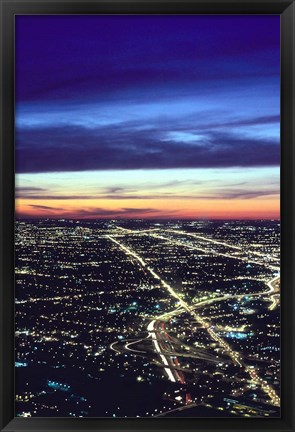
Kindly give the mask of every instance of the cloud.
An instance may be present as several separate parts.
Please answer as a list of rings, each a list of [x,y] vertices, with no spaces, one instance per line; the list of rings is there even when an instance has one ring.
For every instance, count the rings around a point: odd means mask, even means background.
[[[15,189],[16,192],[20,192],[21,193],[25,192],[25,193],[45,191],[46,189],[38,187],[32,187],[16,186]]]
[[[16,199],[45,200],[72,200],[95,199],[99,198],[99,195],[54,195],[40,194],[36,195],[28,194],[21,194],[20,193],[16,194]]]
[[[16,173],[42,173],[105,170],[143,170],[185,168],[214,168],[280,166],[279,132],[279,83],[280,65],[279,16],[182,16],[68,16],[17,16],[16,21]],[[18,198],[59,200],[92,199],[139,199],[140,191],[122,189],[119,184],[99,192],[76,190],[69,196],[60,187],[54,190],[20,189],[16,191]],[[170,199],[177,195],[166,195],[150,186],[150,199]]]
[[[270,196],[279,195],[280,193],[279,189],[276,189],[272,190],[258,190],[254,191],[244,190],[219,190],[218,193],[214,193],[206,195],[201,196],[203,197],[199,197],[197,198],[223,200],[246,199],[251,199]]]
[[[158,89],[163,83],[188,82],[206,82],[220,78],[230,80],[234,77],[263,76],[276,73],[279,77],[279,17],[273,16],[208,16],[137,16],[83,16],[51,17],[16,16],[17,37],[16,50],[17,67],[16,82],[17,100],[68,100],[77,97],[81,98],[116,97],[118,91],[132,91],[136,88]]]
[[[75,211],[70,214],[74,214],[75,218],[113,218],[111,217],[120,218],[128,218],[144,216],[148,215],[151,217],[167,217],[170,215],[174,215],[178,211],[172,211],[167,214],[163,213],[163,211],[158,209],[150,208],[123,208],[115,210],[110,210],[103,208],[92,208],[88,209],[82,209]]]
[[[52,207],[48,206],[40,205],[28,205],[31,207],[36,209],[49,210],[65,210],[62,208]]]
[[[112,194],[115,193],[122,192],[126,189],[125,188],[119,187],[114,186],[116,187],[111,187],[106,189],[106,193]]]
[[[16,195],[16,199],[33,200],[63,200],[101,200],[142,200],[165,199],[175,199],[196,198],[196,195],[175,194],[172,192],[165,192],[167,193],[151,194],[123,194],[112,194],[106,195],[102,194],[92,195],[48,195],[44,194],[36,195],[24,194],[20,194]]]
[[[109,127],[92,130],[85,133],[85,128],[73,127],[63,127],[22,130],[17,132],[16,168],[18,173],[30,173],[72,171],[103,170],[161,169],[178,168],[207,168],[273,166],[280,164],[280,151],[279,140],[273,139],[253,139],[228,132],[211,131],[206,133],[206,139],[202,142],[198,141],[197,146],[191,143],[169,140],[162,141],[163,133],[159,127],[149,130],[138,130],[126,128],[124,126],[113,128]]]
[[[150,194],[137,192],[136,194],[124,193],[124,188],[121,188],[123,193],[88,195],[48,195],[44,194],[36,195],[19,195],[16,197],[25,200],[52,200],[56,201],[79,200],[112,200],[116,201],[127,200],[176,200],[194,199],[198,200],[207,199],[229,200],[233,199],[253,199],[266,196],[272,196],[281,194],[279,188],[271,189],[259,189],[257,185],[255,190],[247,189],[242,189],[237,186],[246,185],[246,181],[234,184],[228,184],[226,189],[224,185],[220,185],[216,183],[206,186],[207,193],[198,189],[193,192],[174,193],[174,191]],[[51,207],[32,205],[32,207],[50,209]],[[93,211],[109,212],[109,210],[105,210],[98,208]],[[180,182],[190,186],[190,182]],[[144,211],[148,211],[149,209],[143,209]],[[268,183],[269,188],[272,185]],[[109,188],[116,190],[115,186],[114,188]],[[125,209],[121,210],[122,213]]]

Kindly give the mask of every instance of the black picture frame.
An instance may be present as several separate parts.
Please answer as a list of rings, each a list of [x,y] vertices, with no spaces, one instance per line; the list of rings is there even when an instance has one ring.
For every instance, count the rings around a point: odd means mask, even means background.
[[[294,373],[294,354],[295,342],[294,319],[294,274],[295,214],[294,210],[295,178],[294,174],[295,162],[295,79],[295,0],[148,0],[41,0],[0,0],[1,30],[1,141],[0,153],[1,173],[0,195],[1,199],[0,218],[0,248],[1,265],[0,269],[1,287],[0,311],[1,319],[0,361],[1,373],[0,406],[0,421],[1,431],[60,431],[172,431],[190,430],[195,431],[274,431],[295,432],[294,395],[295,386]],[[282,318],[281,322],[282,372],[282,381],[281,418],[261,419],[212,418],[208,419],[178,418],[139,419],[135,418],[124,419],[90,418],[81,419],[59,418],[14,418],[14,411],[14,16],[20,14],[101,14],[111,14],[279,14],[281,18],[281,244]]]

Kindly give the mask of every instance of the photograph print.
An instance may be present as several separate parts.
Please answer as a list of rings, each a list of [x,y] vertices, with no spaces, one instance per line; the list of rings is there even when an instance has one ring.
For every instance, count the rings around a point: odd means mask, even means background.
[[[280,418],[280,22],[280,15],[16,15],[15,21],[15,415],[19,417],[178,418]]]

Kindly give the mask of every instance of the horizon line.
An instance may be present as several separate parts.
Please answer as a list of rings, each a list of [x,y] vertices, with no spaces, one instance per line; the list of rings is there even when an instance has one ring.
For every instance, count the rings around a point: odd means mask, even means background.
[[[267,218],[263,217],[261,218],[257,217],[253,218],[246,217],[232,218],[215,218],[217,217],[211,218],[152,218],[105,218],[79,218],[71,217],[73,218],[65,217],[58,218],[54,217],[21,217],[17,216],[14,221],[21,220],[35,220],[42,221],[40,220],[61,221],[98,221],[96,220],[103,221],[130,221],[134,220],[139,221],[137,220],[144,221],[180,221],[178,220],[185,221],[218,221],[222,220],[231,221],[247,221],[245,220],[254,221],[258,220],[263,221],[280,221],[280,217],[275,217]]]

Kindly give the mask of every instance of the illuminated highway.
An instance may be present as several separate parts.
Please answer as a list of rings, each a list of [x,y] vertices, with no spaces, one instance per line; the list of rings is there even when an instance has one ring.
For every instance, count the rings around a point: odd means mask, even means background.
[[[236,259],[250,263],[259,265],[266,266],[275,271],[279,271],[280,267],[275,265],[270,264],[263,261],[258,261],[250,259],[248,255],[251,254],[264,258],[267,256],[264,253],[252,250],[246,250],[239,246],[234,245],[207,237],[196,234],[178,230],[165,230],[173,234],[189,236],[209,243],[218,245],[222,246],[239,251],[247,256],[235,255],[228,253],[223,253],[215,251],[211,249],[205,249],[199,246],[191,244],[187,244],[182,241],[163,236],[155,233],[161,230],[156,228],[145,230],[132,230],[124,228],[117,226],[118,229],[128,234],[132,234],[147,235],[167,241],[188,248],[203,251],[201,252],[210,253],[222,256],[233,259]],[[270,256],[271,260],[279,263],[281,259]]]
[[[259,386],[269,397],[273,405],[279,406],[280,400],[273,388],[264,380],[259,377],[255,369],[244,364],[241,354],[231,348],[229,344],[215,332],[208,320],[204,320],[201,316],[196,313],[193,307],[183,300],[178,293],[151,268],[147,264],[139,255],[126,246],[109,235],[106,237],[119,246],[126,254],[131,256],[137,260],[141,266],[148,270],[153,277],[157,279],[164,288],[168,291],[170,295],[177,299],[179,303],[194,319],[198,323],[204,328],[206,329],[211,338],[219,344],[237,365],[244,369],[250,375],[252,382]],[[153,332],[154,320],[149,324],[148,331],[151,333],[155,349],[160,356],[165,367],[165,370],[171,381],[175,382],[176,380],[169,367],[169,363],[166,357],[162,353],[154,331]],[[271,290],[273,289],[273,285],[274,279],[270,285],[268,285]],[[160,238],[163,236],[157,236]]]
[[[198,235],[193,233],[189,233],[184,231],[168,230],[169,231],[175,234],[181,234],[194,237],[211,243],[224,246],[230,248],[242,251],[244,252],[244,248],[237,246],[227,243],[216,240],[203,236]],[[255,255],[260,256],[264,258],[266,256],[263,253],[251,250],[251,253]],[[271,257],[271,259],[275,261],[280,262],[280,258]]]
[[[280,221],[205,221],[125,219],[72,221],[50,220],[17,222],[16,302],[16,366],[19,379],[15,399],[17,415],[26,416],[119,417],[189,416],[194,417],[259,417],[280,418],[281,365],[280,360],[280,301],[281,281],[279,273]]]
[[[153,343],[155,350],[159,355],[164,366],[164,369],[170,381],[175,382],[176,382],[176,380],[170,368],[169,369],[169,364],[167,358],[163,355],[159,344],[157,339],[155,325],[158,321],[154,320],[149,323],[149,324],[147,328],[148,331]]]
[[[191,244],[187,244],[179,240],[168,238],[158,234],[148,234],[152,237],[167,241],[169,243],[174,244],[190,249],[198,250],[204,253],[208,253],[213,255],[220,256],[232,259],[243,261],[248,263],[255,264],[268,267],[270,269],[274,271],[279,271],[280,267],[269,264],[262,261],[258,261],[252,260],[247,257],[242,256],[238,255],[234,255],[229,253],[226,253],[218,252],[212,249],[205,249],[199,246],[196,246]]]

